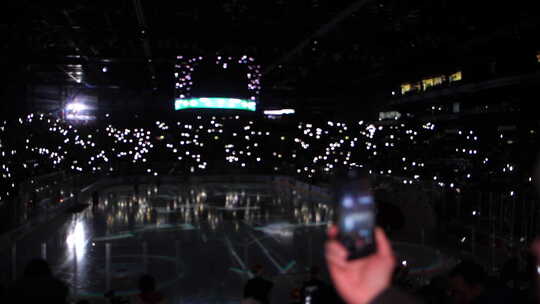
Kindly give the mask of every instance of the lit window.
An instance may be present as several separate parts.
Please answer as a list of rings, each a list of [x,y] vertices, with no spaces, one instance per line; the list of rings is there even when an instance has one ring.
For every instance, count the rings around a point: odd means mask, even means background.
[[[411,91],[412,87],[410,83],[405,83],[401,85],[401,93],[404,94],[410,91]]]
[[[449,77],[449,81],[450,83],[452,82],[461,81],[462,79],[462,73],[461,71],[457,71],[457,72],[450,75]]]
[[[422,82],[422,88],[424,91],[428,89],[430,87],[434,86],[434,83],[433,78],[429,78],[427,79],[423,79]]]
[[[446,77],[443,75],[436,77],[433,78],[433,84],[436,86],[441,85],[446,81]]]

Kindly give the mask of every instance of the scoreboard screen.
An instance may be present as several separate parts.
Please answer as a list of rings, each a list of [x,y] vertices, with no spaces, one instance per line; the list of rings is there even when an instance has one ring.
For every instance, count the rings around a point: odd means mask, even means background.
[[[210,98],[204,97],[202,98],[180,99],[176,99],[175,104],[175,110],[194,109],[200,108],[201,109],[232,109],[237,110],[256,111],[256,103],[257,102],[243,99],[231,98]]]
[[[175,110],[196,109],[229,109],[251,111],[256,110],[261,87],[260,82],[261,77],[260,66],[256,65],[253,58],[246,55],[238,57],[227,56],[189,57],[178,56],[175,66],[175,101],[174,106]]]

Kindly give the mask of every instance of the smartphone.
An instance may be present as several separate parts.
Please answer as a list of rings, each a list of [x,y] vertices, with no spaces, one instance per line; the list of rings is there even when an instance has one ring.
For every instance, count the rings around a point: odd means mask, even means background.
[[[355,173],[349,174],[348,179],[342,182],[337,191],[338,211],[338,221],[339,234],[338,238],[340,241],[349,252],[349,260],[361,258],[373,254],[376,250],[376,244],[374,234],[376,215],[376,208],[373,193],[370,186],[369,179],[365,176],[360,176]]]

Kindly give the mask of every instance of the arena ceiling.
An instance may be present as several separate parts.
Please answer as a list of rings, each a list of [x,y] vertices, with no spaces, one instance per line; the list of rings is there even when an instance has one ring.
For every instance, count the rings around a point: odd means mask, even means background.
[[[14,1],[3,3],[0,15],[0,32],[4,42],[0,46],[0,61],[5,69],[1,80],[6,84],[21,78],[25,83],[48,84],[65,84],[90,88],[117,89],[142,89],[160,92],[173,92],[173,67],[177,55],[236,55],[247,54],[255,58],[263,70],[263,96],[359,96],[415,75],[453,68],[463,62],[494,56],[503,51],[512,52],[513,47],[536,49],[539,23],[537,1],[525,1],[512,5],[503,1],[427,0],[410,1],[396,0],[383,1],[378,0],[340,1],[333,0],[269,1],[230,0],[218,1],[168,1],[119,0],[115,1]]]

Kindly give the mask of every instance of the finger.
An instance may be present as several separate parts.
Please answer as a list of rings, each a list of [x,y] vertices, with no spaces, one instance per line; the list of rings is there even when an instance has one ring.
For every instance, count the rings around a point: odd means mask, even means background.
[[[382,229],[378,227],[376,227],[375,231],[375,235],[377,246],[377,255],[388,257],[392,257],[394,256],[392,248],[390,243],[386,236],[386,235]]]
[[[326,257],[326,261],[329,269],[338,269],[341,271],[345,270],[350,268],[348,263],[346,259],[337,256],[331,255],[327,255]]]
[[[328,228],[327,233],[327,235],[329,239],[334,239],[336,238],[338,234],[338,230],[337,226],[333,225],[332,225]]]
[[[338,244],[332,244],[330,243],[326,245],[326,253],[325,255],[326,259],[329,269],[347,269],[348,265],[346,250],[345,252],[338,247],[342,246]]]
[[[338,241],[332,240],[334,241],[328,241],[326,244],[326,255],[329,256],[335,256],[342,259],[346,259],[348,255],[348,251],[344,248],[342,244],[341,245]]]

